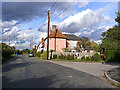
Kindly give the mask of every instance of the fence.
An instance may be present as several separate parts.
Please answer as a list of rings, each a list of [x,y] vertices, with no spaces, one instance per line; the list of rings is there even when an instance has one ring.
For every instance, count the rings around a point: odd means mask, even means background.
[[[81,57],[86,56],[84,57],[89,57],[94,55],[96,53],[94,52],[88,52],[84,53],[80,52],[52,52],[52,56],[50,52],[49,55],[50,57],[51,55],[53,59],[53,55],[57,55],[58,56],[62,54],[63,55],[67,55],[65,56],[69,55],[73,55],[77,56],[77,59],[81,59]]]

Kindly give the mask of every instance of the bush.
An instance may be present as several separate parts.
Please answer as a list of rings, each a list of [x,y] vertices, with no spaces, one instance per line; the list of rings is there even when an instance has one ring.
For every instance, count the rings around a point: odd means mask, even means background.
[[[66,56],[66,59],[69,60],[74,60],[74,55],[70,55]]]
[[[99,54],[98,53],[94,54],[91,58],[91,60],[96,61],[97,61],[101,60],[101,58]]]
[[[105,57],[106,55],[105,61],[109,61],[112,62],[110,61],[116,62],[120,62],[119,59],[120,61],[119,57],[120,59],[120,50],[106,50],[105,53]]]
[[[44,51],[41,55],[42,60],[43,59],[47,59],[47,51]]]
[[[85,60],[85,56],[84,55],[81,59],[81,60]]]
[[[86,60],[88,61],[92,60],[88,57],[86,57]]]
[[[67,57],[62,54],[60,56],[59,54],[59,59],[65,59]]]
[[[69,49],[66,48],[62,48],[63,52],[69,52]]]
[[[57,55],[55,55],[57,54],[53,55],[53,59],[57,59]]]
[[[42,56],[41,55],[40,51],[39,53],[35,53],[34,55],[38,57]]]

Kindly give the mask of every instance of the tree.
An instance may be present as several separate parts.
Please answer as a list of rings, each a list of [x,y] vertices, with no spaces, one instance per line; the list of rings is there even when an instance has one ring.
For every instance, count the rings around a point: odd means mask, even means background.
[[[109,29],[105,32],[102,33],[102,38],[103,36],[102,40],[102,44],[101,42],[100,49],[101,53],[104,53],[106,57],[106,61],[119,61],[120,55],[120,44],[119,46],[120,42],[120,25],[119,27],[120,24],[115,26],[114,27]],[[120,23],[120,13],[117,13],[117,18],[115,18],[115,21],[119,23]]]

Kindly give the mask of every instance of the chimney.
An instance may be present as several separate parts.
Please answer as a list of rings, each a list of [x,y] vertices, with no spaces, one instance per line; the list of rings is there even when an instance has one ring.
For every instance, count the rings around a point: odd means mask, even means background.
[[[42,38],[41,40],[43,43],[44,39],[44,38]]]
[[[56,25],[52,25],[52,31],[56,30]]]

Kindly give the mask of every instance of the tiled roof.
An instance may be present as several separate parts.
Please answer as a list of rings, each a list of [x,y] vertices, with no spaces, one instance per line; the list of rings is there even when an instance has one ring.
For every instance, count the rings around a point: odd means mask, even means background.
[[[75,35],[71,34],[64,34],[67,38],[69,40],[80,40],[80,38]]]
[[[50,35],[49,36],[49,37],[53,37],[62,38],[68,38],[63,34],[61,34],[63,33],[56,28],[53,32],[52,30]]]

